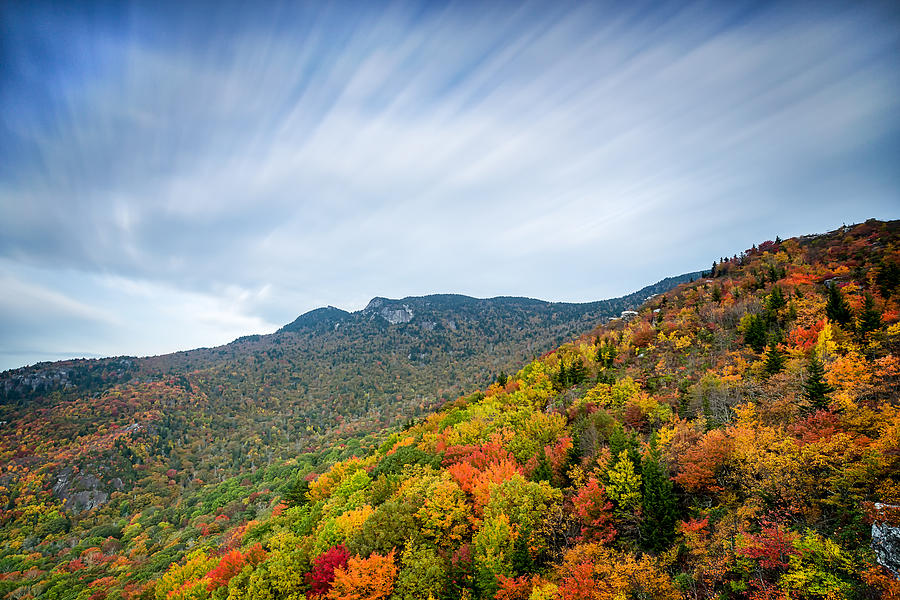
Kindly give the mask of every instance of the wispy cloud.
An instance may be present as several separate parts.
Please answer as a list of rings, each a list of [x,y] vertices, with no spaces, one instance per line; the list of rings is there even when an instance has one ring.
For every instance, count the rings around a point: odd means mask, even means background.
[[[357,308],[371,296],[452,291],[479,295],[520,294],[556,299],[589,300],[623,293],[661,276],[702,266],[711,258],[769,237],[829,228],[846,221],[897,216],[900,86],[898,18],[888,5],[831,6],[682,3],[620,6],[421,4],[276,4],[252,11],[226,3],[218,6],[106,9],[54,17],[52,11],[24,8],[9,12],[4,58],[11,66],[0,90],[0,254],[9,264],[80,274],[72,300],[92,307],[90,284],[113,276],[133,296],[146,286],[156,298],[142,321],[155,330],[176,311],[212,316],[240,333],[281,323],[321,303]],[[148,332],[136,331],[121,352],[145,352]],[[172,331],[172,347],[184,347],[186,331]]]

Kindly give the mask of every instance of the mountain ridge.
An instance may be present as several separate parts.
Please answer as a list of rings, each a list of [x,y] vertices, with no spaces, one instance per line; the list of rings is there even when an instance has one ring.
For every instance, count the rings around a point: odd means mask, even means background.
[[[520,305],[540,306],[550,308],[561,308],[578,307],[588,310],[618,301],[631,302],[642,302],[670,286],[699,277],[704,271],[695,271],[665,278],[631,293],[607,299],[584,302],[550,301],[524,296],[501,295],[483,298],[453,293],[440,293],[417,296],[408,296],[397,299],[380,296],[373,297],[364,308],[354,311],[348,311],[330,305],[313,309],[302,314],[293,321],[279,328],[275,333],[296,331],[308,327],[317,327],[326,322],[331,325],[342,322],[354,317],[375,315],[380,316],[391,324],[406,323],[416,318],[415,313],[407,320],[392,320],[380,313],[385,310],[402,311],[404,307],[411,309],[426,307],[434,303],[441,304],[446,307],[448,301],[470,305],[487,306],[500,303]]]

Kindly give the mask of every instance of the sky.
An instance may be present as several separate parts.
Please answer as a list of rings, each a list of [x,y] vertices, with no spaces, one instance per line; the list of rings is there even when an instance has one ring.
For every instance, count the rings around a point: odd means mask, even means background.
[[[820,232],[872,218],[900,219],[900,10],[895,2],[757,2],[649,3],[501,2],[136,2],[0,2],[0,371],[45,360],[116,355],[148,355],[225,343],[243,334],[271,332],[306,311],[326,304],[356,311],[373,298],[455,292],[480,297],[515,295],[558,301],[589,301],[623,295],[667,276],[697,270],[767,239]]]

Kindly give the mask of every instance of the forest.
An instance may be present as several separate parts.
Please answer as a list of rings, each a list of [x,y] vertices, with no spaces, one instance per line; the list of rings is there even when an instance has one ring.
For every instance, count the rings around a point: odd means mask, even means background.
[[[900,597],[898,548],[873,539],[873,531],[900,533],[900,222],[870,221],[824,234],[765,241],[730,257],[716,257],[702,276],[650,297],[632,315],[600,320],[552,350],[509,370],[484,361],[491,382],[400,409],[380,402],[341,413],[339,401],[304,408],[282,391],[294,367],[279,356],[248,353],[240,362],[204,362],[168,369],[115,360],[99,361],[90,394],[75,393],[58,386],[30,402],[6,400],[0,439],[0,598],[167,599],[384,599],[613,600],[635,598],[854,599]],[[375,409],[391,415],[358,424]]]

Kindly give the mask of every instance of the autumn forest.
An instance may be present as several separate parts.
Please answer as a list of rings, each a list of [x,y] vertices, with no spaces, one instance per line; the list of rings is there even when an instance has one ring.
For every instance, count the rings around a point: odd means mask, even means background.
[[[195,600],[419,600],[822,599],[900,598],[900,221],[869,221],[825,234],[761,241],[737,255],[711,257],[706,271],[680,276],[626,298],[588,305],[538,304],[509,298],[492,304],[449,297],[379,302],[362,312],[320,311],[276,334],[242,339],[226,346],[146,359],[124,357],[45,364],[0,374],[0,598]]]

